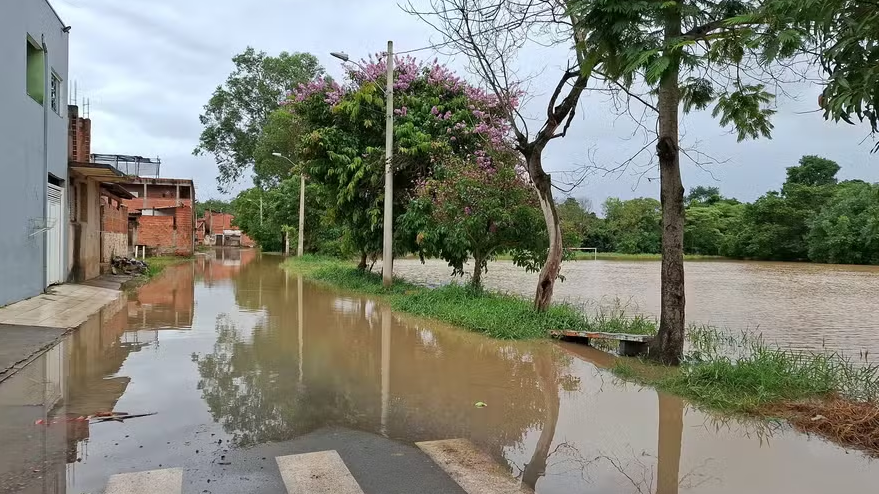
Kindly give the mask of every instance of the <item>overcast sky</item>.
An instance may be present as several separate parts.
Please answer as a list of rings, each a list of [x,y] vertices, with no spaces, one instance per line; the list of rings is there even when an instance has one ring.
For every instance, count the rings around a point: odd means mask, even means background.
[[[329,57],[329,51],[344,51],[357,58],[385,50],[387,39],[393,39],[397,51],[426,47],[440,40],[430,27],[398,9],[396,0],[51,0],[64,21],[73,28],[70,34],[70,81],[77,81],[79,97],[91,100],[92,152],[162,157],[162,176],[195,179],[198,198],[223,197],[216,188],[217,167],[211,156],[192,156],[201,130],[198,115],[214,90],[232,70],[231,58],[249,45],[272,54],[297,51],[314,53],[333,77],[342,77],[338,60]],[[702,169],[682,159],[685,188],[701,184],[719,186],[725,195],[749,201],[784,182],[785,167],[794,165],[803,154],[817,154],[837,161],[843,167],[839,177],[879,181],[879,156],[869,154],[872,145],[865,128],[824,122],[820,113],[802,113],[815,110],[819,87],[803,84],[794,90],[798,98],[780,101],[772,139],[740,143],[707,114],[688,115],[683,124],[684,145],[694,147],[722,162]],[[602,95],[593,94],[583,99],[568,137],[550,143],[543,161],[548,170],[574,170],[593,162],[609,168],[625,160],[643,145],[642,139],[630,139],[632,120],[615,117]],[[627,172],[610,176],[594,173],[571,195],[590,198],[597,209],[607,196],[633,197],[658,195],[657,173],[632,166]],[[525,109],[536,115],[548,97],[565,59],[558,50],[533,50],[523,55],[518,64],[529,73],[539,74],[529,87],[534,99]],[[466,60],[438,56],[463,73]],[[434,58],[431,50],[419,52],[419,56]],[[248,188],[250,181],[243,181],[236,189]],[[553,177],[561,183],[561,173]]]

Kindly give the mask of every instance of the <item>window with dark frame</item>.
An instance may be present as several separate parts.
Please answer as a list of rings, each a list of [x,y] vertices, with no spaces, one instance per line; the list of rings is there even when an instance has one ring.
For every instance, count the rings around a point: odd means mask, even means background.
[[[54,112],[60,116],[60,106],[59,102],[60,98],[61,84],[60,78],[53,72],[51,76],[50,95],[50,99],[51,107]]]

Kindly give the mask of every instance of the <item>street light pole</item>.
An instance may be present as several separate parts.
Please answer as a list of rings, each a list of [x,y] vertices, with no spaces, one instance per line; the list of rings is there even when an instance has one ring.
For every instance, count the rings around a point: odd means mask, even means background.
[[[391,286],[393,275],[393,173],[392,165],[393,149],[393,68],[393,41],[388,41],[387,57],[386,122],[386,148],[385,189],[383,237],[383,285],[387,288]]]
[[[297,255],[299,257],[303,256],[304,250],[305,207],[305,177],[304,170],[300,170],[300,191],[299,214],[298,236]],[[273,152],[273,156],[282,158],[286,160],[295,167],[295,163],[285,156],[277,152]]]
[[[382,266],[383,284],[386,288],[391,286],[393,277],[393,170],[392,166],[393,148],[393,72],[394,68],[393,49],[393,42],[388,40],[387,59],[386,64],[387,74],[385,94],[386,98],[386,154],[383,225],[383,261]],[[331,52],[332,56],[345,62],[349,62],[349,56],[343,52]],[[360,64],[352,62],[362,68]]]

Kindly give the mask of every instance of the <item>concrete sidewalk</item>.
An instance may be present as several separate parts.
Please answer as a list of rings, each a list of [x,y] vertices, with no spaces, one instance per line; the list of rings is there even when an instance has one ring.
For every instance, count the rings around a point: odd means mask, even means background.
[[[117,289],[73,284],[67,284],[52,287],[44,294],[0,308],[0,382],[9,377],[15,370],[55,344],[63,335],[82,324],[91,316],[122,296],[122,292]]]

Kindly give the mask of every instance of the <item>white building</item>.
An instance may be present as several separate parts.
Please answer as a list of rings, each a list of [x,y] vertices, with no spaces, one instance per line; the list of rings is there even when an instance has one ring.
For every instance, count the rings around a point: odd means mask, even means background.
[[[68,74],[68,29],[47,0],[1,0],[0,6],[0,151],[0,306],[39,294],[49,285],[66,281],[70,268],[68,240],[67,172],[68,144],[67,96]]]

